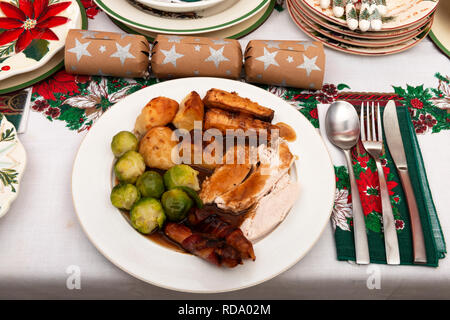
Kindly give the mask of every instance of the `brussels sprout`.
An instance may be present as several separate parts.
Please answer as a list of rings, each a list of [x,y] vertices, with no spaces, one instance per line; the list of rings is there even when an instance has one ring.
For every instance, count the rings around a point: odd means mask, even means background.
[[[138,145],[138,140],[134,134],[128,131],[121,131],[114,136],[111,143],[111,148],[113,153],[116,157],[120,157],[128,151],[137,151]]]
[[[203,208],[203,202],[196,191],[188,187],[180,186],[181,187],[176,187],[178,190],[178,188],[182,190],[191,197],[192,201],[193,199],[196,205],[199,209]]]
[[[158,228],[162,228],[166,218],[163,208],[159,200],[152,198],[143,198],[136,202],[133,206],[130,213],[130,217],[133,227],[143,234],[149,234]]]
[[[164,175],[164,183],[168,189],[172,189],[179,186],[183,186],[188,187],[196,191],[200,190],[199,182],[197,177],[199,172],[195,170],[189,166],[184,164],[179,164],[181,165],[176,165],[169,169]]]
[[[120,209],[130,210],[134,203],[139,200],[141,196],[139,191],[134,185],[130,184],[118,184],[112,189],[110,197],[111,203],[116,207]]]
[[[187,216],[187,212],[192,208],[193,204],[192,200],[184,191],[179,188],[176,188],[163,193],[161,201],[164,209],[168,219],[171,221],[181,221]]]
[[[145,169],[145,165],[143,157],[138,152],[134,151],[128,151],[123,155],[119,158],[114,167],[115,173],[120,182],[129,183],[134,184],[139,176],[144,173]]]
[[[152,171],[145,172],[137,179],[136,186],[144,198],[145,197],[151,197],[159,199],[165,190],[163,179],[161,175],[158,172]]]

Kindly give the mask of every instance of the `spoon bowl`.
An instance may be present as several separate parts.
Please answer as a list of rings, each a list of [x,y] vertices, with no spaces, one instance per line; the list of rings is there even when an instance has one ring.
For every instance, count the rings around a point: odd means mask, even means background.
[[[360,124],[358,115],[354,107],[350,103],[343,101],[336,101],[331,104],[326,115],[325,123],[327,135],[330,141],[335,145],[343,150],[347,150],[356,145],[360,135]]]

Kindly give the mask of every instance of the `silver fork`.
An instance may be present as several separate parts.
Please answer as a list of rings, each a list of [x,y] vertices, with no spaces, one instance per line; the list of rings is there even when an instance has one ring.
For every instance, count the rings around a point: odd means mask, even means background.
[[[370,109],[369,104],[367,101],[366,110],[366,126],[364,123],[364,104],[361,105],[360,121],[361,129],[361,140],[365,149],[374,159],[376,163],[379,180],[382,205],[382,215],[385,243],[387,264],[396,265],[400,264],[400,259],[398,241],[395,225],[395,220],[393,214],[389,195],[383,169],[381,164],[380,157],[383,153],[383,143],[380,108],[379,103],[376,109],[376,116],[375,111],[374,103],[373,101]]]

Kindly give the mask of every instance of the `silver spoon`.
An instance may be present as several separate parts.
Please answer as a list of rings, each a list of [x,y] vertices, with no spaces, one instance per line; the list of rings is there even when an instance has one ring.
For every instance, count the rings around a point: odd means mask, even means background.
[[[353,217],[356,258],[357,264],[369,264],[370,260],[365,222],[358,190],[354,174],[351,157],[351,149],[358,142],[360,135],[360,126],[358,114],[355,109],[350,103],[343,101],[336,101],[331,104],[327,112],[325,122],[326,130],[328,138],[334,145],[343,150],[346,158],[350,179],[352,194]]]

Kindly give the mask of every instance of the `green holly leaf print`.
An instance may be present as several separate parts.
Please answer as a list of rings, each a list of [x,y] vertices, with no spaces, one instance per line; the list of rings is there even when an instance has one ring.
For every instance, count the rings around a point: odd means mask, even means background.
[[[31,43],[23,52],[27,58],[33,59],[37,61],[40,61],[49,51],[48,47],[49,45],[49,41],[41,39],[34,39]]]
[[[349,189],[350,185],[348,172],[346,167],[344,166],[338,166],[340,167],[335,166],[334,169],[335,169],[336,181],[336,185],[337,189]]]
[[[348,84],[340,83],[342,84],[338,84],[337,87],[338,90],[350,89],[350,86],[346,85]]]
[[[375,211],[366,216],[365,219],[366,227],[370,230],[374,232],[379,233],[381,232],[382,225],[381,220],[381,216],[378,212],[377,214]]]

